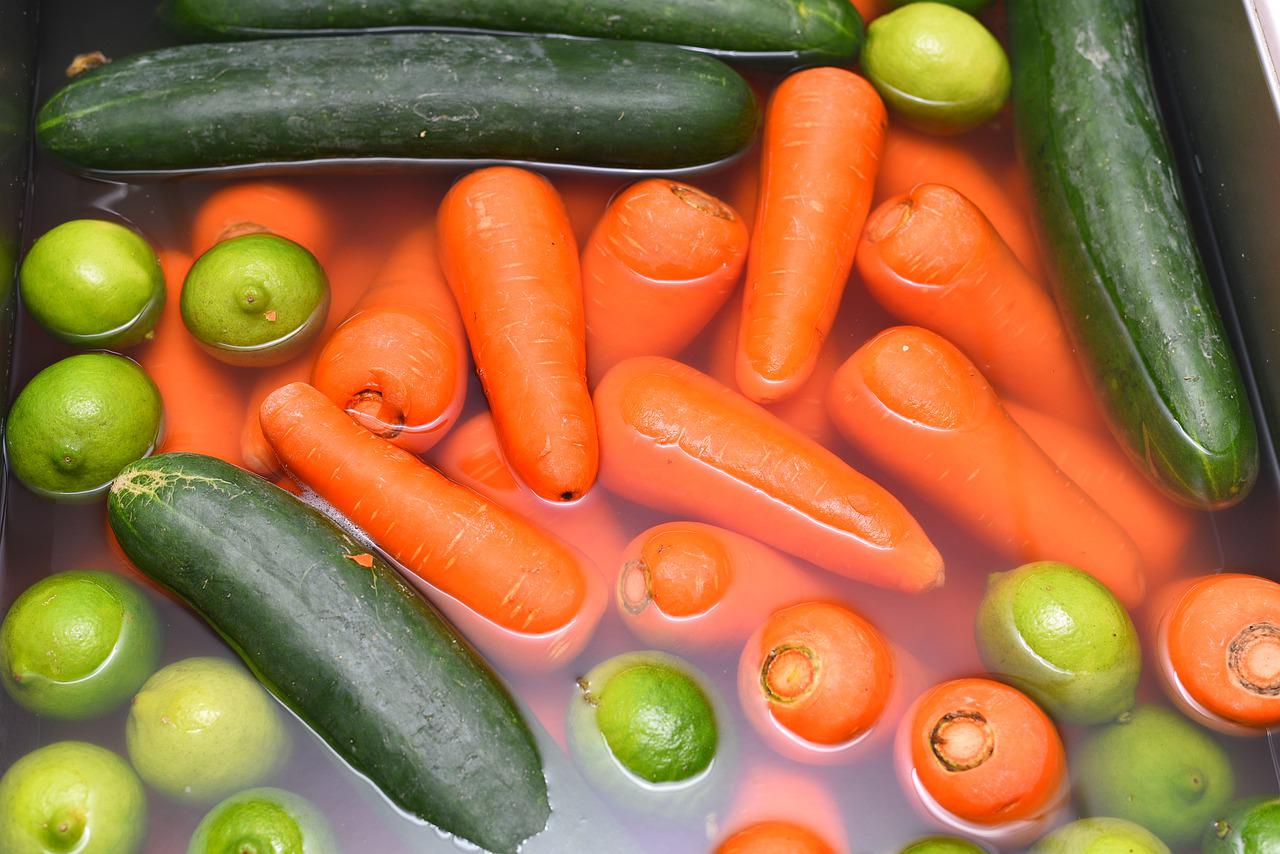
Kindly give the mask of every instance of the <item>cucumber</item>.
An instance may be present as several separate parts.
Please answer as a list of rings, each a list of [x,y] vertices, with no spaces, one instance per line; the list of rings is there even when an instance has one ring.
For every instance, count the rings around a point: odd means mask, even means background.
[[[36,137],[45,149],[81,168],[99,171],[147,172],[343,158],[470,159],[486,161],[527,161],[656,170],[684,168],[723,160],[749,144],[759,123],[759,108],[751,88],[737,73],[716,59],[667,45],[611,41],[464,34],[398,33],[193,45],[168,48],[120,59],[76,77],[51,97],[37,116]]]
[[[1013,101],[1020,151],[1030,173],[1059,304],[1106,407],[1112,428],[1135,461],[1173,498],[1201,508],[1223,507],[1242,500],[1255,481],[1258,465],[1257,438],[1248,400],[1196,247],[1170,149],[1160,121],[1143,42],[1139,0],[1010,0],[1008,5],[1014,78]]]
[[[377,556],[368,567],[351,559],[367,551],[327,518],[292,495],[226,462],[197,454],[177,453],[154,456],[127,466],[114,481],[107,499],[111,527],[127,555],[144,573],[179,596],[227,640],[259,679],[337,752],[403,810],[494,852],[514,852],[522,841],[544,829],[550,813],[541,761],[531,734],[508,695],[488,668],[441,617]]]
[[[862,18],[848,0],[539,0],[277,0],[170,0],[161,9],[173,28],[194,39],[249,39],[312,31],[348,31],[377,28],[443,28],[553,34],[659,42],[684,46],[755,63],[793,67],[816,64],[853,65],[864,38]]]

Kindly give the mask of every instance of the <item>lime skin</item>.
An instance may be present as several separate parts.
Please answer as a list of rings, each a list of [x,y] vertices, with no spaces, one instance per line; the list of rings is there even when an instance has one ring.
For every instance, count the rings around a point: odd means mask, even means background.
[[[973,15],[977,15],[989,8],[994,0],[935,0]],[[921,0],[890,0],[889,6],[896,8]]]
[[[190,842],[187,854],[338,854],[339,849],[328,821],[314,805],[299,795],[278,788],[262,787],[240,792],[222,801],[208,812],[197,827]]]
[[[988,854],[985,849],[972,842],[955,837],[941,836],[932,836],[920,839],[908,845],[901,850],[900,854]]]
[[[1229,806],[1221,817],[1211,822],[1202,839],[1202,854],[1280,854],[1280,798],[1273,796],[1257,796],[1236,801]]]
[[[1057,829],[1040,840],[1032,847],[1031,854],[1170,854],[1170,848],[1152,833],[1141,826],[1123,819],[1100,817],[1082,819],[1072,822]]]

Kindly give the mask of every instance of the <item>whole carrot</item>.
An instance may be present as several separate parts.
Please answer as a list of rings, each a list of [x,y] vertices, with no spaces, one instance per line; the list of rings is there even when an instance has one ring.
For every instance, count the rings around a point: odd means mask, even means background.
[[[595,396],[600,429],[602,481],[620,496],[674,513],[687,514],[735,529],[833,571],[866,582],[911,592],[925,591],[942,583],[943,559],[913,517],[891,494],[817,443],[737,393],[686,365],[661,357],[637,357],[617,364],[598,385]]]
[[[451,188],[441,203],[437,222],[443,268],[463,316],[477,369],[508,461],[524,482],[545,499],[568,501],[583,496],[595,481],[599,461],[595,422],[585,376],[585,331],[579,261],[574,237],[561,200],[549,181],[533,173],[512,167],[494,167],[470,173]]]
[[[828,402],[836,425],[859,451],[948,511],[980,538],[1021,562],[1046,559],[1068,562],[1094,575],[1130,608],[1141,602],[1145,586],[1141,555],[1129,535],[1055,465],[1009,416],[979,371],[956,347],[932,332],[916,327],[896,327],[881,333],[858,350],[835,374]]]
[[[416,454],[430,449],[454,424],[465,400],[468,362],[465,335],[455,304],[438,266],[433,223],[412,229],[395,248],[353,314],[344,321],[325,342],[312,367],[312,384],[369,430]]]
[[[550,635],[581,627],[553,649],[555,659],[567,660],[585,643],[604,606],[588,595],[592,572],[572,549],[515,514],[444,477],[412,455],[365,430],[317,390],[303,383],[293,383],[269,395],[260,412],[264,431],[287,470],[355,524],[405,569],[512,635]]]
[[[870,205],[887,122],[884,105],[870,83],[847,70],[825,67],[801,71],[782,81],[772,96],[765,122],[759,194],[747,274],[736,373],[738,385],[746,396],[758,402],[777,401],[795,392],[810,375],[834,319],[853,261],[858,239]]]
[[[1100,425],[1099,409],[1051,297],[1026,271],[979,208],[955,190],[938,184],[923,184],[886,201],[870,216],[857,252],[857,268],[869,292],[896,318],[938,333],[960,348],[1004,395],[1066,420]]]
[[[589,377],[595,382],[616,362],[635,355],[673,356],[689,344],[722,305],[738,281],[748,250],[747,226],[731,207],[689,185],[665,179],[650,179],[631,186],[612,201],[582,251],[582,268]]]

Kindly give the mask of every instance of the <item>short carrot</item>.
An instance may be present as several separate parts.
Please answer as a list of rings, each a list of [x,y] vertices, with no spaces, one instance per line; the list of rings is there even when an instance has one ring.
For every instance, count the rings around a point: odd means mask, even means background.
[[[1064,561],[1092,573],[1130,608],[1142,600],[1145,585],[1141,555],[1130,536],[1051,461],[1009,416],[979,371],[957,348],[938,335],[918,327],[894,327],[869,340],[838,371],[830,389],[829,408],[837,427],[857,449],[944,509],[984,541],[1020,562],[1045,559]]]
[[[765,821],[750,825],[736,832],[717,847],[716,854],[834,854],[835,849],[815,832],[800,824],[781,821]]]
[[[325,263],[336,236],[322,204],[315,195],[293,184],[279,181],[250,180],[227,185],[217,190],[202,203],[194,216],[192,253],[197,257],[222,240],[248,233],[268,232],[290,239],[305,247]]]
[[[843,810],[831,788],[805,770],[770,762],[749,765],[739,777],[732,800],[720,825],[724,830],[715,854],[836,854],[848,854],[849,848]],[[788,847],[769,847],[780,842],[788,843]]]
[[[578,251],[562,201],[546,178],[513,167],[493,167],[471,173],[452,186],[441,203],[437,223],[443,269],[463,315],[475,362],[508,461],[523,481],[544,499],[568,501],[584,496],[597,478],[598,454],[595,421],[585,375],[585,331]]]
[[[583,249],[581,262],[584,298],[589,379],[595,382],[616,362],[635,355],[675,355],[683,349],[714,316],[738,282],[747,253],[748,229],[732,207],[687,184],[665,179],[649,179],[627,188],[612,201]]]
[[[261,410],[263,430],[288,471],[356,525],[406,570],[510,633],[532,636],[563,632],[575,623],[591,626],[598,620],[604,603],[595,608],[588,598],[589,573],[584,560],[566,545],[515,514],[444,477],[416,457],[365,430],[313,387],[295,382],[269,395]],[[578,650],[567,644],[556,655],[567,660]],[[579,649],[589,635],[589,629],[576,636]]]
[[[736,371],[738,387],[756,402],[774,402],[795,393],[811,375],[837,311],[871,200],[887,122],[885,107],[872,86],[864,79],[844,69],[825,67],[799,71],[782,82],[772,96],[765,122],[759,194],[747,272]]]
[[[1059,314],[1048,292],[1028,274],[978,207],[954,189],[938,184],[923,184],[886,201],[871,214],[857,252],[857,269],[867,289],[897,319],[937,332],[962,350],[1003,395],[1066,420],[1100,425],[1099,406],[1079,364]]]
[[[413,229],[395,247],[368,292],[324,344],[312,368],[311,383],[369,430],[412,452],[424,453],[444,436],[457,420],[466,396],[468,359],[465,335],[455,304],[438,266],[433,223]]]
[[[602,481],[622,497],[679,514],[688,514],[748,534],[830,570],[865,582],[916,593],[942,584],[943,559],[914,518],[891,494],[817,443],[737,393],[686,365],[661,357],[637,357],[617,364],[598,385],[595,396],[600,430]]]
[[[649,646],[676,651],[714,651],[741,644],[775,609],[828,594],[829,588],[788,557],[748,537],[720,527],[697,522],[677,521],[660,524],[641,533],[622,550],[616,582],[618,611],[626,627]]]

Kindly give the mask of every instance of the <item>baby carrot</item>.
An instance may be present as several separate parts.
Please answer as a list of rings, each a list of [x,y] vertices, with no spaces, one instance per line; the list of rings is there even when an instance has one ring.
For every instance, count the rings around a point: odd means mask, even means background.
[[[1100,424],[1098,407],[1051,297],[1025,270],[978,207],[952,188],[936,184],[921,184],[905,194],[891,198],[871,213],[857,252],[857,268],[869,292],[896,318],[938,333],[960,348],[1004,395],[1064,419],[1087,424]]]
[[[597,477],[598,455],[595,421],[585,375],[585,326],[577,246],[561,200],[548,180],[528,171],[510,167],[493,167],[468,174],[451,188],[440,205],[438,221],[442,266],[463,315],[475,362],[508,461],[524,482],[545,499],[571,501],[587,493]]]
[[[742,643],[774,609],[827,594],[828,588],[786,556],[750,538],[719,527],[696,522],[677,521],[660,524],[641,533],[622,550],[617,583],[617,605],[624,624],[644,642],[661,649],[714,651]]]
[[[616,362],[635,355],[676,355],[695,337],[722,305],[736,285],[746,258],[749,233],[741,218],[726,204],[688,185],[665,179],[650,179],[631,186],[613,200],[583,249],[582,268],[589,376],[594,383]]]
[[[278,181],[250,180],[231,184],[217,190],[202,203],[194,216],[192,254],[197,257],[222,240],[249,233],[268,232],[287,238],[307,248],[324,263],[335,237],[323,206],[316,196],[291,184]]]
[[[781,83],[772,96],[765,122],[759,195],[747,273],[736,372],[738,386],[746,396],[758,402],[777,401],[797,391],[812,372],[836,313],[871,199],[887,121],[884,105],[870,83],[843,68],[823,67],[796,72]]]
[[[861,347],[838,371],[829,393],[829,406],[836,425],[855,447],[950,513],[980,538],[1021,562],[1046,559],[1067,562],[1093,574],[1130,608],[1142,600],[1145,585],[1140,552],[1126,532],[1056,466],[1009,416],[979,371],[956,347],[932,332],[916,327],[896,327],[881,333]]]
[[[784,821],[764,821],[746,827],[736,832],[717,847],[716,854],[835,854],[835,850],[821,837],[803,825]]]
[[[454,424],[465,400],[468,362],[465,335],[455,304],[437,264],[433,224],[413,228],[394,249],[371,287],[354,311],[325,342],[312,369],[312,384],[369,430],[416,454],[430,449]]]
[[[688,514],[749,534],[827,569],[866,582],[910,592],[925,591],[943,583],[943,559],[914,518],[890,493],[843,462],[839,457],[747,399],[688,366],[663,357],[638,357],[618,363],[601,381],[595,395],[600,432],[602,480],[615,494],[671,513]]]

